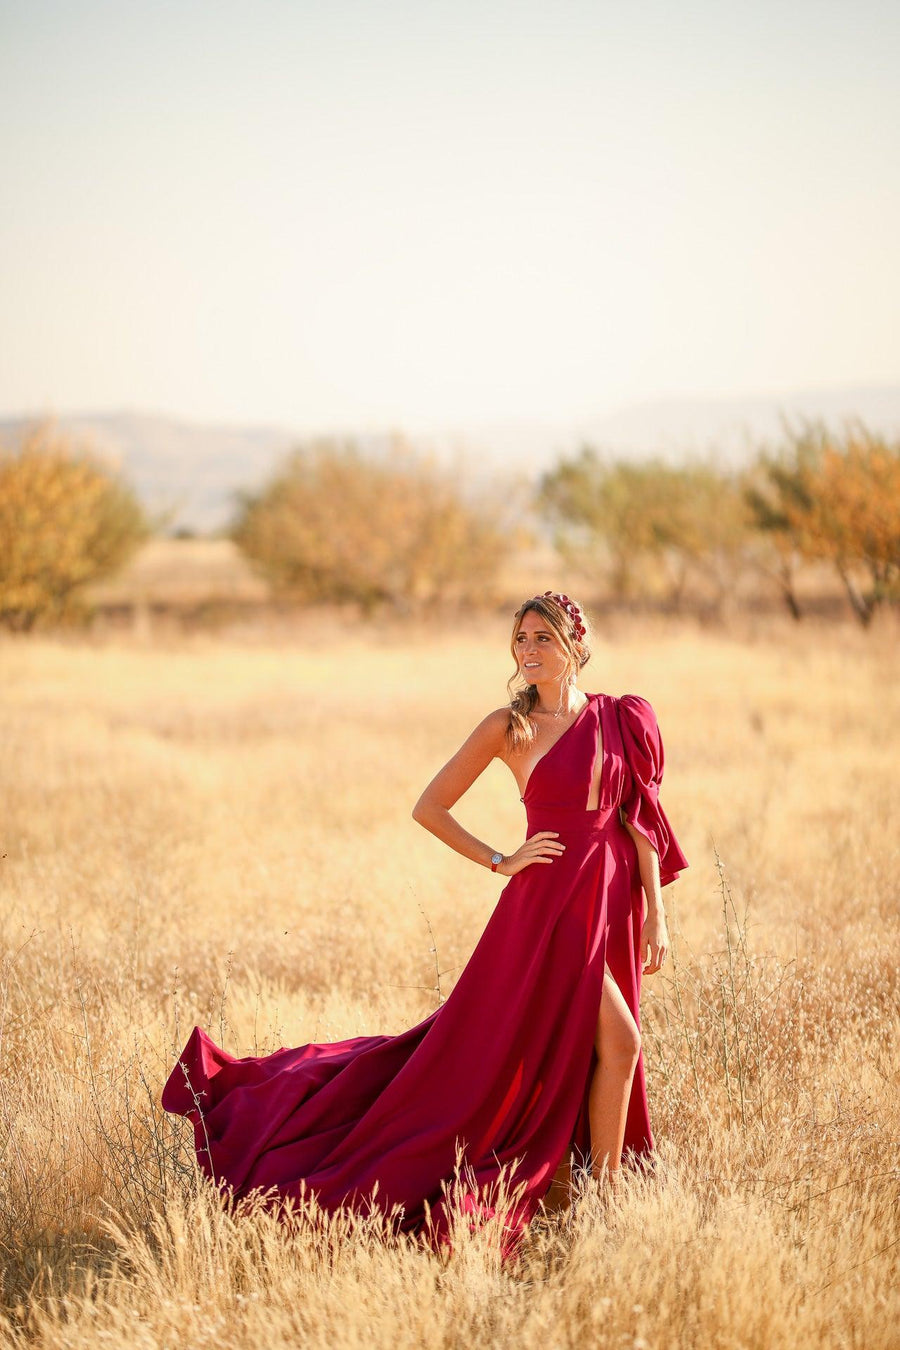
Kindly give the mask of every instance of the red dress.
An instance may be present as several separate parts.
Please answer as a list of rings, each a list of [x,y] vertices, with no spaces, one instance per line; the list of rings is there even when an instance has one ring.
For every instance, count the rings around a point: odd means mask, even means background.
[[[493,1213],[490,1201],[500,1166],[517,1159],[511,1182],[520,1193],[503,1214],[502,1251],[510,1256],[570,1148],[585,1165],[589,1157],[588,1089],[596,1060],[594,1040],[606,963],[638,1021],[643,897],[636,846],[620,821],[619,810],[657,849],[663,886],[688,865],[657,798],[664,753],[653,708],[641,697],[591,694],[574,721],[534,766],[526,787],[527,834],[555,829],[568,848],[550,864],[530,864],[507,882],[474,951],[445,1002],[415,1026],[395,1036],[375,1035],[281,1049],[267,1056],[235,1058],[196,1026],[162,1093],[162,1106],[192,1120],[200,1169],[237,1199],[259,1188],[277,1197],[311,1195],[330,1213],[345,1204],[367,1211],[373,1202],[406,1232],[418,1233],[435,1247],[448,1243],[448,1218],[459,1142],[467,1187],[455,1186],[455,1200],[470,1212]],[[639,1158],[653,1149],[642,1058],[635,1073],[626,1124],[624,1154]],[[586,809],[602,728],[603,760],[598,807]]]

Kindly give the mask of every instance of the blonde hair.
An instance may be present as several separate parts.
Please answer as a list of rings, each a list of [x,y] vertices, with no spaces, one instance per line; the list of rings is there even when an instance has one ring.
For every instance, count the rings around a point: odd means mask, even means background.
[[[506,735],[511,750],[515,751],[527,748],[534,740],[536,729],[531,714],[538,701],[537,686],[526,684],[516,688],[516,681],[523,679],[516,653],[516,637],[525,614],[530,610],[536,611],[555,635],[563,651],[568,669],[568,682],[573,682],[579,670],[587,664],[591,655],[590,626],[582,610],[580,621],[585,630],[580,637],[576,636],[574,619],[565,609],[549,596],[536,596],[525,601],[516,612],[511,641],[511,650],[517,669],[506,685],[510,696],[510,712]]]

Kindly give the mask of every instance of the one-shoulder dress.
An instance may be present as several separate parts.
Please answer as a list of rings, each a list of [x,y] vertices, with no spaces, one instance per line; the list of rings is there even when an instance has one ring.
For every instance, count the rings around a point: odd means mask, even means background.
[[[621,817],[647,838],[658,853],[662,886],[688,865],[658,798],[665,757],[653,707],[640,696],[595,693],[533,768],[524,792],[528,834],[555,829],[567,848],[549,864],[533,864],[509,878],[476,946],[445,1002],[400,1035],[374,1035],[280,1049],[266,1056],[233,1057],[196,1026],[162,1093],[163,1107],[192,1121],[199,1169],[234,1200],[260,1190],[273,1205],[282,1197],[312,1197],[329,1214],[346,1205],[367,1213],[375,1207],[435,1249],[450,1246],[451,1208],[473,1216],[493,1214],[498,1175],[507,1163],[515,1200],[500,1211],[502,1256],[514,1255],[560,1164],[571,1153],[585,1164],[590,1155],[588,1091],[596,1059],[594,1041],[606,964],[639,1025],[640,941],[644,904],[637,849]],[[653,1148],[642,1057],[637,1064],[626,1120],[623,1160],[641,1161]],[[598,807],[587,808],[601,736],[603,757]]]

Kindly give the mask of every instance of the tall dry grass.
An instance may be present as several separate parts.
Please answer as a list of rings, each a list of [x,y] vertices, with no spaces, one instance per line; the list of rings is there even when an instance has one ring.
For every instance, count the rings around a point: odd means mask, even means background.
[[[659,1164],[606,1211],[585,1191],[569,1213],[535,1223],[519,1267],[501,1268],[495,1230],[460,1238],[448,1264],[371,1218],[302,1216],[288,1228],[260,1211],[227,1216],[198,1184],[185,1127],[159,1110],[159,1089],[194,1020],[238,1054],[409,1026],[452,987],[504,883],[439,845],[408,814],[423,785],[488,708],[501,704],[508,670],[505,623],[433,633],[341,632],[312,620],[295,627],[287,644],[178,638],[164,649],[118,639],[99,644],[7,640],[0,648],[4,771],[0,1007],[0,1345],[193,1347],[542,1345],[699,1346],[897,1345],[900,1249],[898,1143],[898,691],[892,635],[788,628],[741,641],[685,628],[608,629],[582,687],[645,694],[656,705],[667,747],[666,805],[692,866],[665,895],[677,938],[669,974],[646,980],[642,1019]],[[458,806],[459,818],[481,838],[509,850],[521,839],[523,815],[508,769],[496,762]]]

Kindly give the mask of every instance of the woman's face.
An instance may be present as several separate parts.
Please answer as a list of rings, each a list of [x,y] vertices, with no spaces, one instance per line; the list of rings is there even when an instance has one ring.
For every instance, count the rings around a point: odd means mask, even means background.
[[[522,619],[514,640],[515,649],[520,671],[527,683],[538,685],[558,683],[567,677],[568,670],[565,652],[558,638],[543,617],[536,610],[527,610]]]

